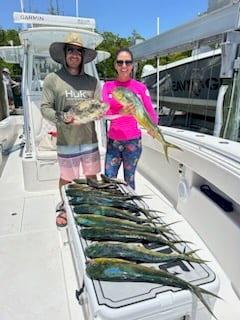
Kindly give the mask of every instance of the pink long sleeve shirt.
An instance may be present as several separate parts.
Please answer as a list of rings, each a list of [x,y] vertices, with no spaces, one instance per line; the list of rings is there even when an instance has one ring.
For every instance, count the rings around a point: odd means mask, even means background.
[[[102,100],[110,105],[109,110],[105,113],[108,115],[115,115],[120,113],[118,112],[122,109],[122,105],[115,100],[112,96],[112,91],[118,86],[124,87],[130,90],[138,96],[142,102],[153,121],[156,125],[158,122],[158,118],[154,110],[149,92],[146,86],[142,83],[134,79],[131,79],[125,82],[121,82],[116,80],[112,81],[108,81],[104,83],[102,91]],[[108,132],[108,137],[115,140],[126,140],[133,139],[141,137],[141,130],[134,116],[128,115],[123,115],[116,119],[112,119],[110,122],[110,126]]]

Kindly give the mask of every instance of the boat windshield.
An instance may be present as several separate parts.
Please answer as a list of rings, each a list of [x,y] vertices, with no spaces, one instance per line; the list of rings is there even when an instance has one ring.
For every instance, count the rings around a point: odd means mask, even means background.
[[[34,55],[33,58],[32,78],[32,82],[31,91],[40,91],[42,90],[43,82],[45,78],[49,73],[58,71],[61,67],[61,65],[52,60],[53,59],[49,56],[43,55]],[[95,63],[89,63],[85,65],[85,72],[98,78],[98,75]]]
[[[58,71],[61,67],[61,65],[53,61],[50,56],[33,55],[33,63],[32,86],[31,90],[34,91],[41,91],[42,89],[43,82],[45,78],[49,73]]]

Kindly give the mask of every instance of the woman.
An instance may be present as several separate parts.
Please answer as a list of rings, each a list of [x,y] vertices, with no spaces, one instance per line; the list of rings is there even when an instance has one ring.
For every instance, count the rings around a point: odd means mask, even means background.
[[[104,83],[102,91],[102,100],[110,105],[110,106],[106,114],[109,115],[110,121],[110,126],[108,132],[108,136],[107,149],[105,161],[105,175],[112,178],[116,178],[121,164],[123,164],[124,176],[124,180],[135,190],[135,173],[142,150],[142,146],[141,131],[136,120],[133,115],[134,110],[134,106],[131,105],[124,107],[115,100],[112,96],[112,91],[119,86],[127,88],[137,95],[141,100],[147,111],[156,125],[158,122],[158,118],[155,112],[147,87],[142,83],[132,78],[132,74],[134,65],[132,52],[127,48],[120,48],[116,54],[114,62],[114,67],[117,72],[117,79],[112,81],[108,81]],[[148,132],[148,133],[154,137],[154,132]],[[113,116],[114,115],[119,115],[119,117]]]

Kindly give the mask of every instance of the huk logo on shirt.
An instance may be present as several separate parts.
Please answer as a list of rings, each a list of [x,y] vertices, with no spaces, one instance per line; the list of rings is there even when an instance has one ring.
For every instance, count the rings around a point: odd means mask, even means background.
[[[82,90],[77,91],[73,90],[65,90],[65,97],[68,99],[87,99],[89,98],[86,91]]]

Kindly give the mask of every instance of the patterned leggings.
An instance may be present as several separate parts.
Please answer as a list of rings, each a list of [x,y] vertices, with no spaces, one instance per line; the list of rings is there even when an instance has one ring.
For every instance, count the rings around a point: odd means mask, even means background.
[[[124,175],[124,179],[128,184],[131,188],[135,189],[135,173],[138,161],[141,155],[142,151],[142,141],[141,136],[140,138],[128,140],[113,140],[108,137],[107,147],[107,151],[105,159],[105,175],[112,178],[116,178],[121,164],[123,164]]]

